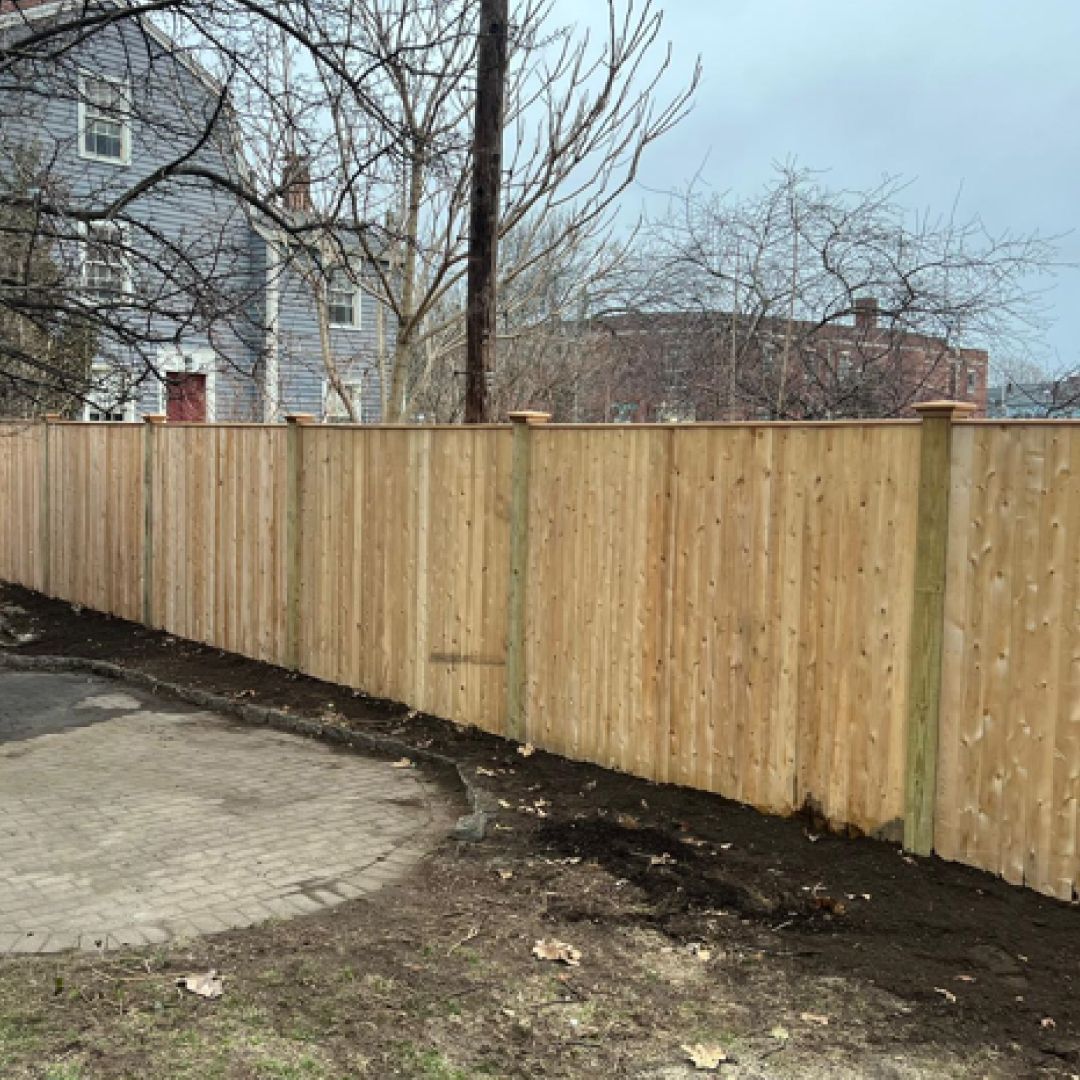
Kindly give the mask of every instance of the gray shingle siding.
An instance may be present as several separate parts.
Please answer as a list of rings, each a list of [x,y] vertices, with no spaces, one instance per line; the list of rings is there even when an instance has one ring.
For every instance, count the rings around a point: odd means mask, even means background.
[[[285,411],[310,413],[320,416],[324,414],[326,375],[312,290],[297,267],[291,266],[284,272],[280,290],[280,347],[282,382],[282,406]],[[379,416],[378,345],[376,301],[361,288],[359,326],[353,328],[331,326],[330,345],[337,373],[346,380],[359,380],[363,390],[362,405],[362,422],[375,422]]]

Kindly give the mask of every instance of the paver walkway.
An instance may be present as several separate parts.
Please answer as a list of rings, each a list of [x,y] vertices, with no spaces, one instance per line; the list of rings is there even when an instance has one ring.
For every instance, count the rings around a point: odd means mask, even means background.
[[[453,817],[450,809],[418,773],[269,729],[251,728],[107,681],[82,675],[0,672],[0,952],[45,952],[141,945],[295,916],[367,895],[407,868],[444,835]]]

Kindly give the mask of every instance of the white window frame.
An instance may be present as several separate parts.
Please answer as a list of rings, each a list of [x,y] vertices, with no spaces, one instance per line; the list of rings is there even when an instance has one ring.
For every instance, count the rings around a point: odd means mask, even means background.
[[[329,422],[351,423],[347,410],[331,380],[323,379],[323,419]],[[364,423],[364,398],[365,380],[371,376],[362,372],[340,376],[339,381],[347,388],[352,390],[358,423]]]
[[[189,347],[182,346],[162,348],[159,352],[157,368],[162,377],[156,380],[157,388],[157,404],[156,413],[164,415],[167,410],[167,393],[165,376],[169,373],[202,374],[206,375],[206,412],[205,423],[213,423],[216,419],[216,381],[217,357],[213,349],[206,347]]]
[[[339,266],[332,269],[328,275],[326,285],[326,306],[328,322],[331,328],[338,329],[357,330],[361,329],[362,315],[362,293],[359,283],[348,276],[348,272],[345,267]],[[345,323],[335,321],[333,315],[334,306],[332,298],[334,292],[345,292],[344,288],[334,288],[335,278],[346,277],[352,296],[352,321]]]
[[[126,78],[85,71],[79,75],[78,116],[78,152],[80,157],[87,160],[125,167],[131,164],[132,139],[131,110],[131,84]],[[126,114],[120,119],[102,114],[102,118],[119,123],[121,130],[121,157],[97,154],[86,149],[86,135],[88,123],[95,119],[95,107],[88,105],[86,85],[89,80],[101,81],[121,88],[123,99],[127,104]]]
[[[88,296],[105,302],[105,298],[97,295],[87,281],[87,267],[90,263],[89,252],[91,241],[90,233],[97,227],[106,227],[114,229],[119,233],[121,247],[119,263],[123,273],[123,280],[119,295],[114,298],[109,296],[108,301],[122,302],[133,295],[134,285],[131,261],[127,249],[129,244],[130,230],[127,223],[105,221],[80,224],[81,243],[80,250],[80,274],[82,291]]]
[[[106,412],[95,399],[96,394],[92,386],[98,384],[97,380],[104,380],[110,377],[119,377],[130,376],[130,372],[125,370],[119,364],[96,360],[91,365],[92,388],[87,393],[82,412],[82,419],[87,422],[107,423],[112,422],[135,422],[135,411],[136,407],[134,386],[131,387],[131,396],[121,404],[121,408],[110,411],[122,413],[119,421],[101,417],[95,418],[92,414],[96,412],[100,414]]]

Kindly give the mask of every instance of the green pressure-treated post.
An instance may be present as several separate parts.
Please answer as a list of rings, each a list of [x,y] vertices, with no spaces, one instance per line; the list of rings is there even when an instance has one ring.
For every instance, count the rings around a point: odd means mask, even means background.
[[[526,735],[525,708],[526,686],[525,643],[527,588],[529,495],[532,455],[532,428],[550,421],[550,413],[518,410],[509,414],[513,429],[510,523],[510,564],[508,610],[507,669],[507,737],[521,741]]]
[[[153,531],[155,507],[154,502],[154,485],[155,455],[159,452],[157,427],[165,423],[167,417],[162,414],[146,414],[144,418],[143,440],[144,452],[143,498],[144,504],[143,543],[143,570],[142,621],[145,626],[153,627]]]
[[[301,658],[300,650],[301,618],[301,530],[302,480],[303,466],[302,428],[315,420],[310,414],[290,414],[286,416],[287,430],[287,488],[286,511],[286,591],[285,666],[292,670],[299,670]]]
[[[51,460],[52,444],[51,427],[63,421],[60,413],[49,413],[44,415],[42,466],[42,481],[39,528],[40,572],[40,585],[42,593],[51,597]]]
[[[915,586],[910,647],[904,834],[904,849],[927,856],[933,851],[934,815],[941,691],[950,488],[952,431],[954,422],[968,416],[976,406],[965,402],[937,401],[914,406],[922,422],[921,431],[915,562]]]

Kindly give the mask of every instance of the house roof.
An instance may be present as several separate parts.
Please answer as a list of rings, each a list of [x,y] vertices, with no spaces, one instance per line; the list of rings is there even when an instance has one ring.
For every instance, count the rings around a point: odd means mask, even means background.
[[[41,18],[60,10],[65,4],[60,0],[0,0],[0,27],[28,22],[32,18]]]
[[[0,0],[0,14],[5,14],[15,12],[23,11],[48,5],[53,6],[60,6],[55,4],[55,0]]]
[[[42,19],[69,9],[85,9],[86,0],[0,0],[0,29],[27,24],[33,20]],[[178,61],[216,97],[223,92],[222,84],[196,59],[186,50],[180,49],[174,40],[143,13],[137,11],[133,15],[147,34]],[[127,6],[129,0],[105,0],[97,7],[104,7],[110,4],[119,7]]]

